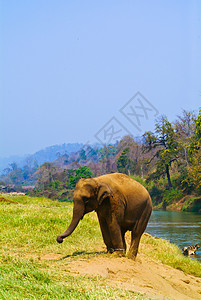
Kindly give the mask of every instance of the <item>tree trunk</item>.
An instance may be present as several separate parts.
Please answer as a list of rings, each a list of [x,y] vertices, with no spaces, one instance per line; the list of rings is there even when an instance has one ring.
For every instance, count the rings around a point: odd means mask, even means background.
[[[143,178],[143,168],[141,164],[140,168],[141,172],[141,178]]]
[[[169,188],[173,187],[172,186],[170,176],[169,169],[169,165],[166,165],[166,173],[168,181]]]

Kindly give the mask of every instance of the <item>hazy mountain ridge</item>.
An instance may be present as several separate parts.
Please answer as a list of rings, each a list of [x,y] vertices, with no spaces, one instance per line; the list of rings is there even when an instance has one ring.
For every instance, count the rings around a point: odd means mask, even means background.
[[[38,165],[40,165],[47,161],[52,161],[56,160],[59,156],[66,154],[64,153],[68,154],[79,151],[84,145],[85,144],[79,143],[65,143],[61,145],[55,145],[47,147],[38,151],[33,154],[29,154],[21,156],[17,156],[4,157],[0,157],[0,171],[1,173],[4,169],[9,167],[9,166],[12,162],[16,162],[19,167],[23,167],[26,163],[27,158],[28,159],[32,161],[36,161]]]

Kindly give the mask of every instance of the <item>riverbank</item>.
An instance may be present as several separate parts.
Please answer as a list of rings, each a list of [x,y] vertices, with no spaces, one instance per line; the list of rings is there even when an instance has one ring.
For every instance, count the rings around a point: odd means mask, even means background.
[[[165,207],[161,202],[158,206],[154,206],[153,208],[154,210],[158,210],[177,211],[181,211],[192,212],[196,212],[201,213],[201,197],[191,196],[193,195],[188,195],[177,201],[173,201],[171,204],[167,204]]]

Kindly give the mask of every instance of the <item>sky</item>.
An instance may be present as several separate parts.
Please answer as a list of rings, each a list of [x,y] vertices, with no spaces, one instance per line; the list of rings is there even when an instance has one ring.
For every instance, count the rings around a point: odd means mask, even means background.
[[[201,106],[201,1],[191,0],[164,1],[160,0],[90,1],[42,0],[10,0],[6,1],[0,0],[0,157],[29,154],[51,145],[76,142],[83,143],[111,143],[127,134],[139,136],[146,131],[154,130],[155,121],[161,114],[166,115],[169,121],[174,121],[183,109],[197,112]]]

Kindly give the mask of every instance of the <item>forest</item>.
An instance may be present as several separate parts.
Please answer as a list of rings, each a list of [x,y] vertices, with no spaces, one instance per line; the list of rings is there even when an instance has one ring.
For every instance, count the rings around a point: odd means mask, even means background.
[[[31,196],[42,196],[47,197],[53,200],[66,201],[72,201],[73,190],[78,180],[83,177],[95,177],[106,173],[119,172],[124,173],[134,178],[146,187],[151,195],[154,207],[158,209],[168,209],[190,211],[201,211],[201,108],[197,116],[193,111],[183,110],[176,120],[171,123],[164,114],[155,121],[155,130],[146,132],[142,136],[140,140],[129,136],[124,136],[120,141],[111,145],[97,146],[85,145],[79,150],[72,153],[58,154],[55,160],[46,162],[41,165],[35,160],[31,158],[27,158],[26,163],[23,167],[19,167],[15,162],[11,163],[8,168],[4,169],[0,178],[0,186],[1,192],[8,191],[24,191]]]

